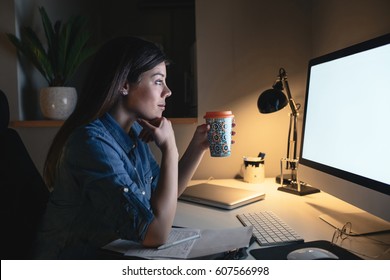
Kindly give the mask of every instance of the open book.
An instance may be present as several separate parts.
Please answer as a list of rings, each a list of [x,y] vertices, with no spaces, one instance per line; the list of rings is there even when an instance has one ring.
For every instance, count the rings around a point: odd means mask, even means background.
[[[249,246],[249,242],[252,234],[252,227],[237,227],[239,228],[221,229],[216,230],[210,229],[173,228],[166,243],[170,243],[188,238],[188,237],[200,235],[199,238],[192,239],[164,249],[150,248],[146,248],[138,243],[128,240],[118,239],[104,246],[103,249],[118,252],[123,254],[126,256],[131,256],[152,259],[185,259],[196,258],[215,254]]]

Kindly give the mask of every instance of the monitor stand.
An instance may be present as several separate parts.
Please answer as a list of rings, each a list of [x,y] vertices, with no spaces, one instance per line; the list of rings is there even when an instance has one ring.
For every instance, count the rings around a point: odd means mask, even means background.
[[[339,213],[340,215],[335,214],[335,213],[331,216],[326,214],[322,214],[318,217],[321,219],[332,226],[332,227],[340,229],[349,221],[352,225],[351,232],[355,235],[364,235],[385,232],[390,232],[390,223],[375,216],[369,213],[365,212],[357,212],[355,213]]]

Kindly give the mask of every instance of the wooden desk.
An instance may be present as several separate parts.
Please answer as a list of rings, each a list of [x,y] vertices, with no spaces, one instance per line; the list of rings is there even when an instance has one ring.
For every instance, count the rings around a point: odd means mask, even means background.
[[[233,210],[225,210],[204,206],[182,201],[179,201],[177,211],[174,222],[174,226],[180,226],[198,228],[224,228],[242,226],[236,217],[237,214],[242,213],[261,211],[267,210],[272,211],[291,227],[307,241],[324,240],[331,241],[335,230],[336,229],[318,217],[322,214],[345,213],[363,212],[360,209],[328,194],[323,192],[304,196],[297,196],[276,190],[279,185],[275,183],[274,178],[267,178],[264,183],[258,184],[249,184],[239,180],[232,179],[218,180],[215,179],[208,182],[229,187],[238,187],[248,189],[255,189],[260,190],[266,193],[265,199]],[[390,233],[383,233],[373,235],[354,237],[343,240],[342,247],[353,251],[363,258],[370,259],[390,259]],[[202,183],[208,180],[193,180],[190,185]],[[259,244],[255,243],[249,249],[259,248]],[[373,240],[379,240],[379,242]]]

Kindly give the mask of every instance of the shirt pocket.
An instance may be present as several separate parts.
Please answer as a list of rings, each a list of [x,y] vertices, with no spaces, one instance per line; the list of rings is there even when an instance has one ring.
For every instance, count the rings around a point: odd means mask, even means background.
[[[154,177],[152,172],[150,168],[144,175],[143,178],[145,185],[149,185],[150,186],[152,184]]]

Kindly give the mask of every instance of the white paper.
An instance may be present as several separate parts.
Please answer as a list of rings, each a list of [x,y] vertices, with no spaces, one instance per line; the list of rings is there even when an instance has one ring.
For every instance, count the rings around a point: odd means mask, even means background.
[[[181,259],[196,258],[211,255],[236,249],[246,247],[249,245],[250,238],[252,234],[252,227],[237,227],[239,228],[221,229],[207,229],[203,230],[186,228],[173,228],[168,239],[167,243],[183,239],[190,236],[200,234],[200,238],[190,240],[168,248],[160,250],[153,248],[146,248],[138,243],[126,240],[119,239],[114,241],[103,247],[103,249],[109,250],[121,253],[127,256],[133,256],[151,259]]]
[[[193,239],[173,246],[168,248],[159,250],[154,248],[147,248],[140,246],[137,248],[132,248],[126,251],[125,256],[135,256],[149,258],[176,258],[183,259],[187,258],[193,246],[197,239]],[[170,234],[166,243],[170,243],[176,241],[181,240],[188,237],[196,235],[201,235],[200,230],[196,229],[178,228],[173,228],[170,233]]]
[[[250,227],[242,227],[223,229],[216,230],[214,229],[207,229],[201,230],[202,238],[198,239],[195,243],[188,257],[189,258],[196,258],[211,255],[236,249],[248,247],[252,235],[253,227],[249,226]]]

